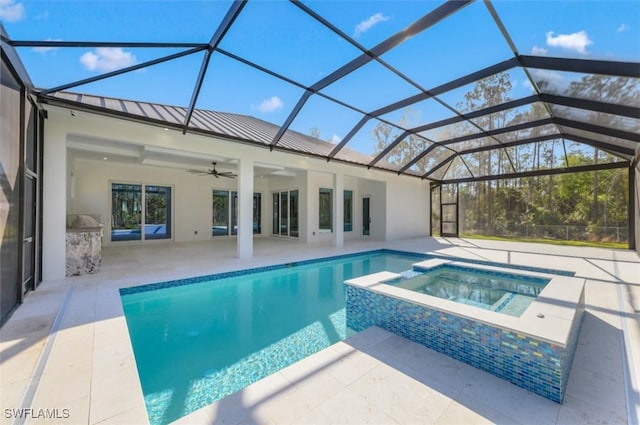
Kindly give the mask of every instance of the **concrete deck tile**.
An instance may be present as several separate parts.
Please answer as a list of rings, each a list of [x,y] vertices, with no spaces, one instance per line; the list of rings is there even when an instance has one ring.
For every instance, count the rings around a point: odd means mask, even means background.
[[[366,424],[400,424],[387,415],[366,399],[349,388],[345,388],[317,408],[295,421],[295,424],[321,425],[328,424],[342,424],[346,425],[351,424],[357,425]]]
[[[148,421],[145,409],[140,407],[136,407],[131,409],[130,409],[99,422],[87,422],[88,424],[93,425],[144,425],[148,424]]]
[[[341,353],[335,350],[324,349],[281,370],[279,373],[288,379],[292,384],[303,380],[315,374],[324,373],[330,366],[334,364],[342,358],[353,353]]]
[[[195,424],[193,425],[208,424],[222,424],[227,425],[238,424],[251,417],[255,410],[259,410],[256,407],[246,403],[243,399],[242,394],[236,393],[195,412],[196,419],[208,420],[208,422],[199,422],[190,420],[191,415],[186,416],[173,423],[172,425]]]
[[[389,338],[395,335],[378,327],[372,327],[349,337],[343,342],[353,347],[360,349],[364,349],[381,343]]]
[[[342,342],[340,342],[328,348],[338,353],[339,357],[336,361],[328,365],[325,371],[344,385],[348,385],[363,376],[379,364],[379,360]]]
[[[24,380],[10,383],[6,383],[2,380],[0,380],[0,405],[4,408],[16,408],[22,400],[24,391],[30,380],[26,379]],[[0,425],[9,425],[13,422],[13,418],[9,415],[8,417],[3,410],[0,415]]]
[[[44,408],[54,408],[71,403],[77,400],[90,397],[91,381],[91,376],[89,372],[86,372],[75,375],[66,377],[63,381],[57,376],[53,378],[51,377],[43,376],[33,401],[32,406],[36,406]]]
[[[66,401],[58,402],[53,406],[48,400],[43,400],[35,402],[32,407],[36,411],[45,411],[44,415],[50,415],[49,417],[39,418],[34,418],[27,421],[26,425],[62,424],[88,424],[89,410],[89,397],[86,396],[75,399]]]
[[[585,369],[573,368],[569,377],[567,392],[573,397],[581,400],[588,404],[604,409],[610,409],[616,411],[622,409],[624,412],[625,406],[625,397],[623,375],[621,370],[613,375],[600,373]]]
[[[44,342],[39,341],[36,345],[25,344],[24,346],[18,345],[15,352],[12,352],[10,357],[2,360],[0,364],[0,375],[3,386],[9,384],[29,379],[33,373],[41,353]]]
[[[352,384],[349,389],[363,397],[387,415],[402,424],[433,424],[447,409],[452,404],[453,400],[445,395],[385,364],[381,364]]]
[[[213,409],[211,404],[196,411],[173,422],[172,421],[172,425],[198,425],[213,424],[214,422],[212,413]],[[239,421],[234,421],[232,422],[220,420],[215,423],[231,423],[235,424]]]
[[[373,353],[380,353],[386,364],[390,365],[437,390],[443,394],[450,396],[458,394],[479,371],[472,367],[421,345],[398,336],[394,336],[375,346]]]
[[[512,416],[505,415],[473,398],[462,395],[456,398],[456,402],[450,404],[446,411],[439,417],[435,424],[438,425],[484,425],[493,424],[516,425],[526,425],[516,419]],[[515,415],[516,417],[518,413],[514,411]]]
[[[496,377],[485,372],[479,371],[461,393],[461,396],[472,398],[506,416],[510,416],[513,412],[517,412],[517,417],[525,424],[534,424],[538,425],[555,424],[560,405]]]
[[[334,395],[336,391],[343,388],[342,384],[330,376],[324,373],[316,375],[312,375],[307,379],[296,383],[282,389],[277,392],[273,392],[256,407],[258,408],[252,408],[252,412],[265,412],[275,423],[291,423],[295,421],[316,408],[327,398]]]
[[[109,380],[97,378],[92,381],[91,388],[90,423],[97,423],[127,411],[144,405],[140,387],[129,379],[122,379],[127,376],[136,376],[132,371],[126,371],[121,374],[116,374]]]
[[[599,424],[603,425],[607,424],[612,425],[618,424],[622,425],[627,423],[626,413],[624,408],[620,409],[616,409],[612,406],[605,408],[601,407],[572,396],[568,394],[565,398],[557,419],[557,425],[595,424]]]

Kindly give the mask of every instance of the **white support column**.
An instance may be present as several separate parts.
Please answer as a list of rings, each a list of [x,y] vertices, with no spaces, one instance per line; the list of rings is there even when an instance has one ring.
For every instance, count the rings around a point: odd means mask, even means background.
[[[43,153],[44,163],[42,175],[43,187],[43,213],[42,242],[43,252],[42,257],[43,263],[42,278],[47,281],[65,278],[66,260],[66,224],[67,184],[69,176],[67,174],[67,160],[66,135],[60,126],[53,125],[48,121],[44,125],[45,132],[44,136]]]
[[[334,189],[333,198],[333,215],[334,219],[333,228],[333,247],[343,247],[344,243],[344,225],[343,227],[344,219],[344,176],[340,173],[333,174],[333,185]]]
[[[253,186],[254,182],[253,161],[249,159],[241,159],[238,164],[238,218],[237,223],[238,227],[237,236],[237,254],[238,258],[251,258],[253,254]]]

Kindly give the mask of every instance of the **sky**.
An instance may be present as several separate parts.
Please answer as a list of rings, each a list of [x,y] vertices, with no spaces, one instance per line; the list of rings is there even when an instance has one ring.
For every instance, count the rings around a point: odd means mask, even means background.
[[[231,1],[84,1],[62,0],[52,1],[0,0],[0,19],[13,40],[184,42],[207,43],[229,8]],[[622,1],[541,1],[501,0],[492,2],[520,54],[640,62],[640,2],[634,0]],[[305,86],[311,85],[361,54],[359,50],[320,24],[290,2],[250,0],[220,44],[220,48],[276,72]],[[382,56],[385,61],[426,90],[514,56],[481,0],[477,0],[441,22],[406,40]],[[317,95],[312,96],[290,127],[306,134],[316,127],[324,140],[339,142],[361,118],[362,114],[418,93],[418,89],[390,72],[377,62],[371,62],[321,91],[326,95],[354,106],[362,112],[351,110]],[[303,89],[249,67],[216,52],[212,57],[197,104],[198,108],[250,115],[279,125],[283,123],[303,93]],[[184,49],[84,48],[19,48],[18,52],[36,86],[47,88],[87,78],[178,52]],[[306,5],[366,48],[371,48],[409,25],[441,4],[433,1],[348,1],[304,1]],[[204,54],[197,54],[95,83],[74,87],[71,91],[188,107]],[[431,100],[413,106],[410,115],[400,110],[383,117],[394,122],[404,119],[415,125],[450,117],[451,111]],[[532,94],[532,87],[521,69],[510,70],[513,99]],[[377,121],[371,120],[348,146],[367,154],[372,151],[371,132]],[[443,100],[455,108],[470,86],[441,95]],[[552,73],[547,77],[566,82],[570,76]]]

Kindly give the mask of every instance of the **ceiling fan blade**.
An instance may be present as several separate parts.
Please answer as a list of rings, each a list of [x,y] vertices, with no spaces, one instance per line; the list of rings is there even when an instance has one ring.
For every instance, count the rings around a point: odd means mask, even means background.
[[[215,176],[217,177],[221,176],[222,177],[230,178],[232,179],[236,177],[237,176],[232,173],[219,173]]]
[[[210,174],[206,171],[193,169],[187,169],[186,171],[193,174],[201,175],[205,175]]]

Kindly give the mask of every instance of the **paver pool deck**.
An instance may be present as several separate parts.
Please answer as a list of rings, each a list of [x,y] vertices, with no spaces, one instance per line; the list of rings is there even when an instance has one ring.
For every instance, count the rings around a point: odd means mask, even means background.
[[[640,258],[632,251],[462,239],[423,238],[388,242],[346,242],[342,248],[266,238],[255,239],[253,259],[235,259],[235,241],[105,247],[100,273],[45,282],[31,294],[0,330],[0,404],[3,409],[1,423],[120,424],[148,424],[143,398],[118,291],[122,287],[372,249],[387,248],[573,271],[585,279],[586,311],[563,405],[557,404],[479,370],[375,327],[326,349],[217,402],[180,419],[177,423],[208,424],[380,423],[466,424],[477,423],[532,424],[637,423],[640,412],[640,386]],[[58,417],[15,419],[8,409],[54,409]]]

